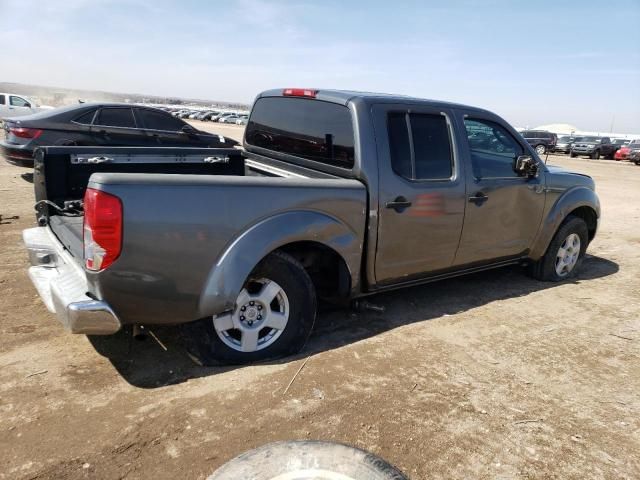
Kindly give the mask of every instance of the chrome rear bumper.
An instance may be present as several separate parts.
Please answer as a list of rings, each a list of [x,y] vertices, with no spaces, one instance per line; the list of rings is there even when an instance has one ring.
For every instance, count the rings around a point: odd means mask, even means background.
[[[73,333],[95,335],[104,335],[116,333],[121,327],[121,323],[114,312],[106,302],[94,299],[87,295],[88,288],[85,274],[83,270],[62,246],[49,227],[35,227],[23,231],[23,240],[27,248],[31,265],[28,272],[29,276],[49,311],[55,314],[66,329]]]

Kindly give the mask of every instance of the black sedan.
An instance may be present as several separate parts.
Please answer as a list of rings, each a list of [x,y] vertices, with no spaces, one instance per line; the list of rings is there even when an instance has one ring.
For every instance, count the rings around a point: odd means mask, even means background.
[[[0,152],[10,163],[23,166],[33,166],[33,150],[41,146],[70,145],[87,146],[138,146],[161,147],[195,147],[202,148],[235,146],[239,143],[232,139],[198,130],[185,122],[160,109],[122,104],[80,104],[16,118],[5,118],[3,123],[4,139],[0,136]]]

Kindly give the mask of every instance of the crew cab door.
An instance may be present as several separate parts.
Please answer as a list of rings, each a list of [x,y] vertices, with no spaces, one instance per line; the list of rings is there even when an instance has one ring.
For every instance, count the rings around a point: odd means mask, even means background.
[[[544,174],[542,167],[537,178],[520,177],[514,169],[516,157],[530,153],[512,131],[496,119],[472,112],[468,114],[458,111],[456,120],[467,137],[462,142],[462,151],[470,171],[467,177],[467,206],[460,244],[454,265],[490,262],[525,255],[532,243],[540,225],[545,201]]]
[[[97,145],[124,146],[143,146],[151,144],[142,130],[137,127],[132,111],[131,107],[103,107],[98,112],[91,128],[91,132]]]
[[[378,232],[375,265],[375,279],[380,284],[397,283],[450,267],[453,263],[461,232],[466,202],[464,175],[452,129],[451,111],[398,104],[375,105],[372,110],[378,153],[379,184],[378,203]]]

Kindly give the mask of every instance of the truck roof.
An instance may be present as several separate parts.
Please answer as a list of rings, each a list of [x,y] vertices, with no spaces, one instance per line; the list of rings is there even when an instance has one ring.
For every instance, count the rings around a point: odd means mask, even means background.
[[[314,98],[318,100],[346,105],[351,101],[358,99],[368,103],[402,103],[421,104],[427,106],[446,108],[465,108],[463,109],[492,113],[487,110],[480,108],[467,105],[450,102],[406,96],[406,95],[356,91],[344,90],[320,89],[305,89],[300,89],[317,92]],[[280,97],[284,96],[285,88],[266,90],[259,94],[257,98],[266,97]]]

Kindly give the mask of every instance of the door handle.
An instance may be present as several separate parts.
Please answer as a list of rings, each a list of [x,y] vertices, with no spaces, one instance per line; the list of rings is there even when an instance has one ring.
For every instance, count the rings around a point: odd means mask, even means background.
[[[384,203],[386,208],[394,209],[396,212],[400,213],[413,204],[402,196],[398,196],[392,201]]]
[[[476,204],[478,206],[482,205],[483,203],[487,201],[489,197],[485,194],[482,192],[476,192],[474,195],[469,197],[469,202]]]

